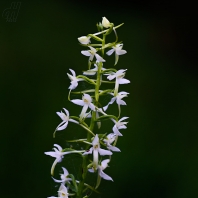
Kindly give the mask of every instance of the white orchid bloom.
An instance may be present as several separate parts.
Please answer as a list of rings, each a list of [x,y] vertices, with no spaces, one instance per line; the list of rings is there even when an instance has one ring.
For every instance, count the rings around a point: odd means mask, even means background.
[[[95,111],[95,107],[93,103],[92,104],[92,99],[90,95],[88,94],[84,94],[82,98],[82,100],[78,99],[71,100],[72,103],[73,101],[73,103],[78,105],[83,106],[80,116],[81,119],[85,117],[86,117],[87,113],[86,115],[86,112],[88,108],[88,106],[91,110]]]
[[[88,70],[82,73],[85,75],[95,75],[96,73],[97,71],[98,73],[98,68],[97,64],[94,64],[95,68]],[[107,69],[103,68],[101,70],[103,71]]]
[[[54,181],[58,183],[62,183],[65,184],[67,182],[71,181],[72,179],[68,177],[69,173],[66,168],[62,167],[63,171],[63,174],[60,174],[61,180],[54,179],[53,177],[52,177]]]
[[[108,28],[111,26],[110,22],[109,21],[106,17],[102,17],[102,23],[103,27]]]
[[[89,50],[85,50],[81,51],[82,54],[86,56],[89,56],[89,62],[93,60],[94,56],[95,56],[98,62],[105,62],[105,60],[100,56],[96,53],[98,51],[96,49],[90,46],[87,46],[91,49]]]
[[[113,127],[113,131],[116,135],[121,136],[123,135],[119,132],[119,129],[124,129],[128,128],[124,125],[128,123],[129,122],[120,122],[122,121],[128,118],[129,117],[124,117],[122,118],[118,121],[118,122],[113,119],[112,120],[115,124]]]
[[[117,95],[113,97],[109,103],[104,107],[102,108],[106,111],[109,105],[114,103],[116,100],[116,102],[118,105],[118,106],[122,105],[126,105],[126,102],[121,99],[128,96],[127,95],[130,93],[126,92],[122,91],[122,92],[117,93]],[[113,95],[115,94],[111,93],[109,94]]]
[[[93,147],[92,147],[87,151],[83,153],[83,155],[92,154],[93,151],[93,169],[96,170],[97,170],[98,166],[98,153],[103,156],[106,155],[112,155],[112,152],[107,150],[102,149],[101,150],[98,136],[97,133],[92,142]]]
[[[111,47],[114,48],[105,53],[109,56],[114,52],[115,52],[115,64],[113,65],[116,65],[119,59],[119,55],[122,55],[127,53],[127,51],[126,50],[122,50],[123,44],[116,44],[118,45]]]
[[[107,160],[103,160],[101,163],[101,165],[98,165],[98,176],[99,176],[104,179],[106,180],[110,180],[113,181],[113,179],[102,171],[107,168],[108,164],[110,161],[109,159],[105,159]],[[88,169],[88,171],[93,173],[94,171],[93,167],[92,169]]]
[[[68,69],[71,71],[72,75],[71,75],[67,73],[68,76],[71,81],[70,83],[72,84],[69,86],[70,91],[71,90],[75,89],[78,85],[78,81],[83,81],[83,79],[77,78],[76,75],[75,71],[71,69]]]
[[[120,152],[120,149],[116,147],[111,145],[115,140],[117,136],[117,135],[113,133],[109,133],[111,134],[108,134],[104,140],[103,140],[105,144],[106,144],[108,149],[112,151],[119,152]]]
[[[78,40],[81,44],[89,44],[91,42],[90,39],[92,37],[83,36],[81,37],[79,37]]]
[[[69,111],[67,109],[63,108],[65,112],[64,114],[61,110],[61,112],[56,112],[58,116],[62,119],[62,121],[57,127],[55,130],[54,135],[56,131],[64,130],[67,126],[69,121],[74,123],[79,124],[79,122],[75,120],[69,118]]]
[[[57,163],[61,162],[64,156],[64,155],[72,153],[79,153],[84,151],[73,151],[63,152],[63,150],[61,146],[57,144],[53,144],[55,145],[53,146],[58,148],[53,148],[54,151],[46,152],[43,153],[52,157],[56,158],[53,164],[52,163],[51,171],[51,175],[53,175],[54,171],[54,169]]]
[[[53,196],[47,198],[68,198],[69,196],[69,194],[67,189],[62,183],[61,186],[59,188],[58,193],[58,197],[55,197]]]
[[[110,73],[112,74],[106,74],[108,75],[107,79],[111,80],[115,78],[116,78],[115,89],[114,95],[117,95],[119,86],[119,84],[126,84],[130,83],[130,81],[122,77],[126,76],[125,75],[125,71],[128,69],[123,70],[122,68],[120,71],[119,69],[116,73],[114,72]]]

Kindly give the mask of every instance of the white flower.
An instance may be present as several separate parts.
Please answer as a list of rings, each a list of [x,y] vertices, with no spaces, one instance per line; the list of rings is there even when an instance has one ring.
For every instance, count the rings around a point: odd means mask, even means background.
[[[98,70],[98,68],[97,64],[94,64],[95,68],[88,70],[82,73],[85,75],[95,75]],[[103,71],[107,69],[103,68],[101,70]]]
[[[103,156],[106,155],[112,155],[112,152],[107,150],[102,149],[101,150],[98,136],[97,133],[92,142],[93,147],[91,147],[88,151],[83,153],[83,155],[92,154],[93,151],[93,168],[95,171],[98,167],[98,153]]]
[[[116,100],[116,102],[118,105],[118,106],[122,105],[126,105],[126,102],[121,99],[128,96],[126,95],[130,93],[126,92],[122,91],[122,92],[117,93],[117,95],[113,97],[109,103],[104,107],[102,108],[106,111],[110,103],[111,104],[113,104]],[[109,94],[113,95],[115,94],[111,93]]]
[[[78,105],[83,106],[80,116],[81,119],[85,117],[86,117],[86,112],[88,108],[88,106],[91,110],[95,111],[95,106],[93,105],[91,96],[88,94],[84,94],[82,98],[82,100],[78,99],[71,100],[72,103],[73,101],[73,103]]]
[[[111,145],[115,140],[117,136],[117,135],[113,133],[109,133],[111,134],[107,135],[107,137],[103,140],[105,144],[106,144],[108,149],[112,151],[119,152],[120,152],[120,149],[116,147]]]
[[[61,146],[57,144],[53,144],[55,145],[53,146],[58,148],[53,148],[54,151],[46,152],[43,153],[52,157],[56,158],[51,168],[51,175],[53,175],[54,171],[54,169],[57,163],[61,162],[63,157],[64,157],[64,155],[72,153],[79,153],[84,151],[73,151],[63,152],[63,150]]]
[[[106,17],[102,17],[102,23],[103,27],[107,28],[111,26],[110,22],[109,21]]]
[[[119,57],[119,55],[122,55],[127,53],[126,50],[122,50],[123,44],[116,44],[118,45],[111,47],[114,49],[109,50],[109,51],[105,53],[109,56],[115,51],[115,66],[117,64]]]
[[[101,165],[98,165],[98,175],[102,178],[106,180],[110,180],[113,181],[113,179],[102,171],[105,169],[107,169],[105,168],[109,165],[107,164],[111,161],[108,159],[104,160],[101,162]],[[89,169],[88,168],[89,172],[94,172],[94,169]]]
[[[119,84],[126,84],[130,83],[130,81],[122,77],[126,76],[125,75],[125,71],[128,69],[123,70],[122,68],[120,71],[119,69],[116,73],[114,72],[110,73],[112,74],[106,74],[110,76],[107,77],[107,79],[111,80],[115,78],[116,78],[115,89],[115,93],[119,93],[118,92]],[[118,94],[114,94],[116,95]]]
[[[63,171],[63,174],[60,174],[61,180],[54,179],[53,177],[52,177],[54,181],[58,183],[62,183],[65,184],[65,183],[70,181],[73,179],[69,178],[68,177],[69,174],[66,168],[62,167]]]
[[[118,122],[113,119],[112,120],[115,124],[113,127],[113,131],[116,135],[121,136],[123,135],[119,132],[119,129],[124,129],[128,128],[124,125],[128,123],[129,122],[121,122],[121,121],[126,119],[129,117],[124,117],[122,118],[118,121]]]
[[[47,198],[68,198],[69,196],[69,194],[67,189],[62,183],[58,191],[58,197],[55,197],[53,196]]]
[[[61,110],[61,112],[56,112],[58,116],[62,119],[62,121],[57,127],[57,129],[56,127],[54,134],[56,131],[63,130],[67,127],[69,121],[75,123],[79,124],[80,123],[75,120],[69,118],[69,111],[67,109],[63,108],[65,112],[64,114]]]
[[[89,56],[89,62],[93,60],[94,56],[95,56],[98,62],[105,62],[105,60],[100,56],[96,53],[98,51],[96,49],[90,46],[87,46],[91,49],[89,50],[85,50],[81,51],[82,54],[86,56]]]
[[[78,81],[83,81],[83,79],[77,78],[76,75],[75,71],[71,69],[68,69],[71,71],[72,75],[71,75],[67,73],[68,76],[71,81],[70,83],[72,84],[69,86],[70,91],[71,90],[75,89],[78,85]]]
[[[78,41],[82,44],[88,44],[92,41],[90,41],[90,37],[84,36],[80,37],[79,36]]]

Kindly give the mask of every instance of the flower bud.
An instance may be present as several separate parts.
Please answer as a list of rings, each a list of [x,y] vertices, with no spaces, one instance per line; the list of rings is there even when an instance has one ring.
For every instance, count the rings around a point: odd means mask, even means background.
[[[82,44],[88,44],[92,41],[90,41],[90,37],[84,36],[80,37],[79,36],[78,41]]]
[[[105,17],[103,17],[102,22],[103,27],[107,28],[111,26],[109,20]]]

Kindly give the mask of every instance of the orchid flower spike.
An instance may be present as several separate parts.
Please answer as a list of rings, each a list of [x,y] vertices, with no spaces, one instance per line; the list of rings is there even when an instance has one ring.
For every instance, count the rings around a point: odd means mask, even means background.
[[[122,55],[127,53],[127,51],[126,50],[122,50],[123,44],[116,44],[118,45],[111,47],[114,48],[105,53],[109,56],[114,52],[115,52],[115,64],[113,65],[116,65],[119,59],[119,55]]]
[[[97,133],[92,142],[92,147],[87,151],[83,153],[83,155],[92,154],[93,151],[93,167],[94,171],[97,170],[98,166],[98,153],[103,156],[106,155],[112,155],[112,152],[107,150],[102,149],[101,150],[98,136]]]
[[[69,86],[70,91],[71,90],[75,89],[78,85],[78,81],[82,81],[85,79],[78,78],[77,79],[76,74],[74,70],[70,69],[69,70],[71,71],[72,75],[71,75],[67,73],[68,76],[71,81],[70,83],[72,84]]]
[[[112,120],[115,124],[113,127],[113,132],[118,136],[122,136],[122,135],[119,131],[119,129],[124,129],[128,128],[124,125],[128,123],[129,122],[120,122],[122,121],[128,118],[129,117],[125,117],[121,118],[119,121],[115,121],[113,118]]]
[[[70,119],[69,116],[69,111],[67,109],[63,108],[63,109],[65,112],[64,114],[61,110],[61,112],[56,112],[58,116],[62,119],[62,121],[57,127],[55,130],[54,134],[55,136],[56,131],[64,130],[67,126],[69,121],[74,123],[79,124],[79,122],[73,119]]]
[[[69,194],[67,189],[62,183],[61,186],[59,188],[58,193],[58,197],[55,197],[53,196],[47,198],[68,198],[69,196]]]
[[[69,173],[66,168],[62,167],[63,171],[63,174],[60,174],[61,180],[54,179],[53,177],[52,177],[54,181],[58,183],[62,183],[65,184],[66,182],[70,183],[68,182],[72,180],[72,179],[68,177]]]
[[[86,113],[86,112],[88,108],[88,106],[91,110],[95,111],[95,107],[93,103],[92,104],[92,99],[90,95],[88,94],[84,94],[82,98],[82,100],[78,99],[71,100],[72,103],[73,101],[73,103],[78,105],[83,106],[80,116],[81,119],[85,118],[87,114]]]
[[[54,144],[54,147],[57,147],[52,149],[55,151],[45,152],[43,153],[52,157],[55,157],[56,158],[53,164],[52,163],[51,171],[51,175],[53,175],[55,167],[57,163],[61,162],[64,156],[64,155],[74,153],[80,153],[85,151],[73,151],[63,152],[63,150],[61,146],[57,144]]]
[[[120,149],[116,147],[111,145],[115,140],[117,136],[115,133],[112,133],[108,134],[104,140],[103,140],[105,144],[106,144],[108,149],[112,151],[119,152],[120,152]]]
[[[116,78],[115,88],[114,95],[115,96],[116,96],[118,92],[119,84],[126,84],[130,83],[130,81],[122,77],[126,76],[125,75],[125,71],[128,69],[120,69],[122,70],[118,70],[115,74],[115,72],[110,73],[112,74],[106,74],[110,76],[107,77],[107,79],[111,80],[115,78]]]
[[[92,41],[90,41],[90,37],[84,36],[80,37],[79,36],[78,41],[82,44],[88,44]]]

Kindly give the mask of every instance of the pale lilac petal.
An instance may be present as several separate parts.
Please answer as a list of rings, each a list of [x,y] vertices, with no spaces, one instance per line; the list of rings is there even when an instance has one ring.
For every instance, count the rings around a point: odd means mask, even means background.
[[[112,49],[107,52],[105,53],[109,56],[116,50]]]
[[[75,104],[82,106],[84,106],[84,101],[79,99],[75,99],[70,101],[73,102]]]
[[[85,155],[92,154],[93,148],[92,146],[88,151],[85,152],[81,155]]]
[[[64,175],[67,176],[69,173],[66,168],[62,167]]]
[[[111,161],[108,159],[104,160],[101,162],[101,164],[102,170],[107,169],[105,168],[109,165],[107,164]]]
[[[101,153],[99,154],[103,156],[106,155],[112,155],[112,152],[107,150],[101,149],[102,148],[98,149],[98,152]]]
[[[99,139],[97,134],[96,134],[92,143],[93,146],[99,143]]]
[[[120,100],[119,98],[116,100],[117,104],[122,105],[126,105],[126,102],[122,100]]]
[[[93,162],[94,168],[97,168],[98,166],[98,150],[94,149],[93,150]]]
[[[69,121],[74,123],[79,124],[79,122],[73,119],[69,119]]]
[[[90,102],[89,106],[91,110],[95,111],[95,106],[91,103]]]
[[[97,61],[102,62],[106,62],[102,57],[97,54],[95,54],[95,56],[97,60]]]
[[[119,84],[126,84],[130,83],[130,81],[126,79],[122,78],[118,78],[120,79],[117,79]]]
[[[113,181],[113,179],[102,171],[101,169],[99,172],[100,177],[106,180],[110,180]]]
[[[69,69],[71,72],[74,78],[75,76],[76,78],[76,74],[74,70],[70,69]]]
[[[130,93],[123,91],[122,91],[118,93],[120,94],[118,95],[126,95]]]
[[[54,147],[57,147],[59,151],[62,151],[63,150],[61,146],[57,144],[54,144]]]
[[[125,50],[117,49],[116,52],[116,54],[121,55],[126,54],[128,52]]]
[[[121,129],[125,129],[128,128],[124,125],[122,125],[117,128]]]
[[[51,151],[52,152],[45,152],[43,153],[52,157],[55,157],[56,159],[57,155],[55,152]]]
[[[55,182],[59,183],[64,182],[62,180],[58,180],[52,177]]]
[[[69,117],[69,111],[67,109],[63,108],[67,116]]]
[[[116,97],[113,97],[109,103],[109,104],[113,104],[113,103],[116,99]]]
[[[114,133],[119,136],[123,136],[118,130],[116,126],[117,125],[114,125],[113,130]]]
[[[120,149],[114,146],[110,145],[108,147],[106,147],[112,151],[116,152],[120,152]]]
[[[57,128],[56,131],[63,130],[67,127],[68,123],[69,122],[65,122],[65,124]]]
[[[129,118],[130,117],[124,117],[120,119],[119,122]]]
[[[61,112],[56,112],[56,113],[65,123],[65,117],[63,113]]]
[[[90,168],[92,169],[88,169],[89,172],[94,173],[94,169]]]
[[[84,50],[80,52],[82,53],[82,54],[86,56],[91,56],[91,54],[88,50]]]

